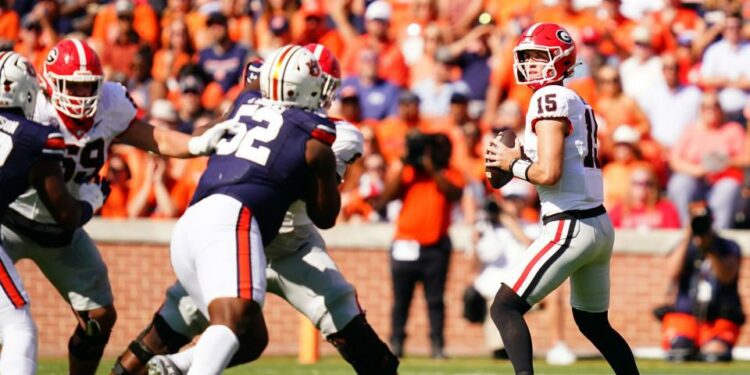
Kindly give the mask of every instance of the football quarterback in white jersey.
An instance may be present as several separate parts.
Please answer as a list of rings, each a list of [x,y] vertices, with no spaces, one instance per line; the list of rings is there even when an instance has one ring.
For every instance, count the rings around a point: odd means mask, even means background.
[[[617,374],[637,374],[638,370],[631,350],[626,342],[611,326],[608,319],[610,284],[609,266],[614,240],[614,230],[602,202],[602,175],[597,155],[597,126],[592,109],[579,95],[563,86],[563,80],[571,75],[576,65],[576,48],[571,36],[564,28],[552,23],[536,23],[522,34],[513,52],[516,83],[531,86],[534,91],[527,114],[523,150],[519,142],[512,148],[505,146],[498,137],[492,141],[485,152],[486,166],[499,168],[534,184],[540,196],[544,226],[542,236],[532,243],[523,256],[509,272],[495,298],[490,310],[492,318],[502,337],[516,374],[533,374],[531,340],[523,314],[566,280],[571,278],[571,304],[575,321],[581,331],[600,351]]]
[[[44,90],[38,94],[33,119],[45,125],[57,127],[64,137],[65,151],[63,162],[64,176],[68,190],[76,197],[79,193],[79,187],[96,178],[107,157],[108,150],[112,142],[129,144],[147,151],[174,157],[191,157],[209,153],[225,132],[225,126],[216,126],[198,138],[154,127],[135,118],[136,108],[123,86],[103,80],[102,66],[96,53],[84,41],[67,39],[58,43],[48,54],[40,80]],[[25,257],[33,260],[76,313],[78,324],[69,342],[70,372],[76,374],[94,374],[116,319],[116,314],[106,268],[96,247],[82,228],[72,230],[64,228],[57,223],[34,189],[30,189],[15,201],[5,213],[2,223],[2,242],[14,262]]]
[[[278,235],[264,251],[269,261],[266,269],[267,291],[280,296],[305,315],[338,350],[359,374],[396,374],[398,361],[369,325],[357,301],[355,289],[343,276],[326,250],[325,242],[307,214],[304,201],[297,201],[290,206]],[[139,373],[150,359],[151,373],[170,373],[167,371],[185,371],[191,360],[191,351],[183,351],[175,357],[153,356],[162,353],[175,353],[206,328],[207,322],[179,282],[167,290],[166,299],[148,327],[129,346],[116,362],[112,372],[118,374]],[[337,136],[332,148],[336,157],[337,175],[343,179],[347,165],[353,163],[363,152],[363,136],[355,126],[343,120],[334,120]],[[339,64],[334,55],[322,45],[312,44],[306,46],[318,60],[325,79],[320,115],[324,115],[340,82]],[[259,91],[257,70],[261,62],[253,62],[248,65],[247,89]]]

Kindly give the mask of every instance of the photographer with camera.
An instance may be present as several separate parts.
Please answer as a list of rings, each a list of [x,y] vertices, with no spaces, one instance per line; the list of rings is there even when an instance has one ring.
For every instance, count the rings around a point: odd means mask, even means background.
[[[444,293],[452,246],[448,234],[453,204],[460,200],[465,182],[461,171],[449,166],[452,148],[449,138],[443,134],[424,134],[413,128],[406,135],[406,154],[403,159],[392,162],[386,178],[386,184],[380,200],[375,206],[378,210],[391,200],[402,199],[402,207],[398,216],[395,236],[391,250],[391,270],[394,299],[392,314],[391,349],[400,358],[403,354],[403,346],[406,336],[405,327],[414,290],[417,282],[423,283],[428,310],[433,358],[444,358],[444,326],[445,316]]]
[[[741,256],[740,248],[736,242],[722,237],[714,231],[711,212],[704,202],[690,204],[690,221],[687,236],[669,256],[667,260],[667,271],[671,278],[669,294],[677,293],[673,305],[658,308],[655,313],[662,321],[662,346],[667,352],[667,360],[680,361],[694,359],[711,362],[732,360],[732,349],[737,341],[741,326],[745,320],[738,290],[739,271]]]

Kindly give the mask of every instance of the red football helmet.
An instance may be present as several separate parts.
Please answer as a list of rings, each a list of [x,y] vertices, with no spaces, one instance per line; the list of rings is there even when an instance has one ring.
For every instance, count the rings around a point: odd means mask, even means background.
[[[535,90],[552,83],[558,83],[572,74],[576,63],[576,50],[574,42],[569,33],[562,27],[553,23],[536,23],[523,32],[513,52],[515,77],[518,84],[528,85]],[[529,59],[531,51],[540,52],[546,55],[546,59]]]
[[[330,107],[334,97],[334,95],[340,84],[341,80],[341,71],[339,63],[337,59],[331,51],[321,44],[312,43],[305,45],[306,49],[313,53],[319,64],[323,74],[324,82],[322,92],[322,100],[321,107],[326,109]]]
[[[48,54],[43,67],[42,82],[45,91],[54,107],[61,113],[75,119],[85,119],[92,118],[96,113],[103,80],[103,70],[99,59],[95,51],[83,41],[76,39],[67,39],[58,43]],[[89,84],[81,88],[82,84]],[[82,91],[88,91],[85,95]]]

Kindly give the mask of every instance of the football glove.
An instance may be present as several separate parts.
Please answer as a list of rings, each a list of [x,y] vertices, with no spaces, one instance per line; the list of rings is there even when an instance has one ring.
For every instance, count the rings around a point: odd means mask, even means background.
[[[192,137],[189,141],[188,145],[188,149],[191,155],[199,156],[202,155],[207,155],[211,153],[228,129],[232,126],[232,122],[226,121],[215,125],[208,129],[201,135]]]
[[[364,153],[364,138],[361,132],[353,125],[346,121],[340,120],[335,122],[336,128],[336,139],[331,147],[336,157],[336,170],[339,177],[343,179],[344,174],[348,165],[353,163]]]

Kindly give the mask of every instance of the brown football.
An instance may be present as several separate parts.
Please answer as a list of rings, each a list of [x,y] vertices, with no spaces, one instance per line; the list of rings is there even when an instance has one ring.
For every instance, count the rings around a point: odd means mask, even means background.
[[[485,173],[487,178],[494,189],[499,189],[509,182],[513,177],[512,173],[507,171],[502,170],[496,167],[487,167]],[[501,142],[506,146],[512,148],[515,146],[516,136],[512,130],[508,128],[504,128],[499,131],[498,134],[501,138]]]

